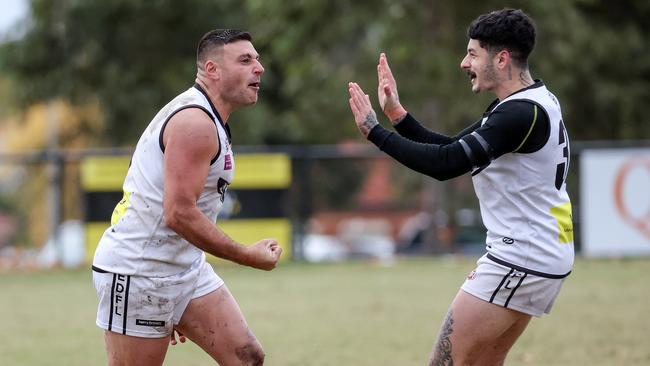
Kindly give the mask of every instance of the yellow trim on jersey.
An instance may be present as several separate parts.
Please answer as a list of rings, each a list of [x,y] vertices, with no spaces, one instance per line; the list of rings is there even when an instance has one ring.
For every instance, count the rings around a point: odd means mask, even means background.
[[[572,243],[574,239],[573,232],[572,215],[571,202],[566,203],[551,208],[550,211],[551,215],[554,216],[557,222],[559,231],[558,240],[560,244]]]
[[[514,151],[515,152],[516,152],[523,146],[527,139],[530,135],[531,134],[536,122],[537,118],[537,107],[534,103],[533,105],[534,109],[534,117],[531,125],[527,134],[521,143]]]
[[[131,192],[124,190],[124,194],[122,200],[119,201],[114,210],[111,217],[111,225],[115,225],[125,213],[128,208],[130,205],[130,198]]]

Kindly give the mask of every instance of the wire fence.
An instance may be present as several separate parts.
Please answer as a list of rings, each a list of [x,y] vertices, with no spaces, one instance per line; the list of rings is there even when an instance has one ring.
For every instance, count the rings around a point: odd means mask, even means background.
[[[482,251],[485,233],[470,176],[466,175],[449,181],[439,182],[414,172],[391,160],[372,146],[361,144],[345,144],[321,146],[246,146],[235,148],[236,159],[249,155],[280,154],[288,157],[291,166],[289,183],[285,190],[239,189],[234,185],[228,194],[231,204],[220,217],[219,222],[242,218],[281,217],[289,223],[288,245],[294,260],[325,260],[371,256],[381,258],[395,254],[477,253]],[[121,194],[118,189],[100,196],[87,192],[82,183],[83,162],[92,157],[120,157],[129,160],[132,148],[95,150],[48,150],[26,153],[0,154],[0,267],[38,267],[89,261],[88,251],[97,243],[88,243],[87,225],[96,215],[109,217]],[[649,141],[573,142],[571,153],[571,163],[567,184],[573,205],[576,248],[580,251],[580,156],[583,149],[615,148],[620,149],[650,146]],[[240,171],[236,169],[235,182]]]

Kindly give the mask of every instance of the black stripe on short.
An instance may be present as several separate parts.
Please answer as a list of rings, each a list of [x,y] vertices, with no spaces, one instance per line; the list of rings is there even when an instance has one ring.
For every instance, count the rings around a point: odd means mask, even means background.
[[[113,305],[114,307],[114,297],[115,289],[117,282],[117,274],[113,273],[113,277],[111,289],[111,304],[109,307],[109,318],[108,331],[112,331],[112,323],[114,310]]]
[[[509,302],[514,295],[516,291],[520,286],[527,275],[525,272],[523,276],[522,276],[517,284],[514,289],[513,288],[509,296],[503,306],[507,308]]]
[[[560,279],[565,278],[572,272],[570,271],[565,274],[557,275],[559,274],[550,274],[529,269],[516,265],[510,263],[495,257],[488,253],[486,257],[496,263],[527,274],[531,274],[540,277],[548,278],[553,279]]]
[[[93,265],[91,267],[93,272],[94,271],[100,273],[109,273],[109,272]]]
[[[510,275],[514,272],[514,269],[511,269],[503,278],[499,285],[498,286],[493,293],[491,297],[489,302],[492,303],[498,292],[501,288]]]

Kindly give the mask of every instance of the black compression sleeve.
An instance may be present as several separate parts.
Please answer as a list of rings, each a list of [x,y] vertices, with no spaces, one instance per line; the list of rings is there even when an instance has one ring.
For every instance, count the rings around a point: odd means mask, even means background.
[[[416,171],[427,175],[439,180],[445,180],[459,176],[468,172],[472,169],[472,165],[461,144],[457,141],[447,144],[426,144],[412,141],[388,130],[377,124],[369,133],[368,139],[390,156],[404,165]]]
[[[544,145],[548,139],[549,125],[548,118],[543,108],[533,102],[522,100],[512,100],[504,103],[491,112],[486,122],[474,132],[481,136],[491,148],[490,155],[493,160],[504,154],[514,152],[527,153],[536,151]]]
[[[410,140],[423,143],[438,144],[448,144],[453,142],[477,129],[481,124],[480,120],[465,129],[455,136],[451,137],[434,132],[425,127],[408,112],[404,119],[394,126],[395,130],[402,136]]]
[[[394,126],[395,130],[402,136],[410,140],[423,143],[441,144],[445,144],[453,142],[452,138],[432,131],[425,127],[408,112],[404,119]]]

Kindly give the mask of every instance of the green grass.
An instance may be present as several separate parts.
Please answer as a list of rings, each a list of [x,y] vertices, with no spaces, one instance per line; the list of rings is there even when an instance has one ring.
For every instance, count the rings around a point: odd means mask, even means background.
[[[286,264],[269,273],[229,265],[216,270],[225,280],[239,302],[253,330],[264,346],[267,356],[267,365],[292,366],[425,365],[439,326],[452,299],[466,275],[474,266],[474,259],[428,259],[399,260],[394,266],[384,267],[366,262],[324,265]],[[578,260],[557,301],[551,315],[533,321],[510,353],[507,365],[650,365],[649,330],[650,286],[647,279],[650,268],[650,259],[597,261]],[[94,324],[96,300],[89,270],[30,273],[0,273],[0,365],[106,365],[102,333]],[[207,365],[214,363],[193,344],[170,347],[165,365]]]

